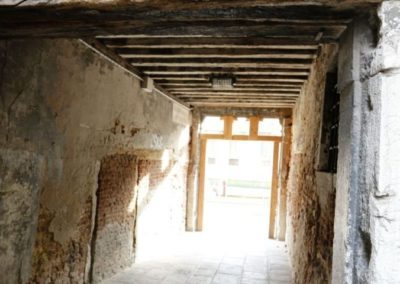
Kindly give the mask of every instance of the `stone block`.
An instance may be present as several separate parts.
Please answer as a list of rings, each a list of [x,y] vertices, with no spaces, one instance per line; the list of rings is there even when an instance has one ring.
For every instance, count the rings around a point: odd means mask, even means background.
[[[379,40],[374,59],[371,66],[371,73],[376,74],[385,70],[400,68],[400,1],[383,1],[378,11],[378,15],[380,19],[380,23]]]

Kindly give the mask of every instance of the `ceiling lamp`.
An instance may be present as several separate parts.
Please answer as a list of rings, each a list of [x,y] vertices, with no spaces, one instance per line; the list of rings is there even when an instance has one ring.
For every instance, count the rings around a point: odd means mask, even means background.
[[[226,77],[213,77],[211,78],[212,88],[215,89],[220,90],[233,89],[234,80],[232,77],[228,77],[224,76]]]

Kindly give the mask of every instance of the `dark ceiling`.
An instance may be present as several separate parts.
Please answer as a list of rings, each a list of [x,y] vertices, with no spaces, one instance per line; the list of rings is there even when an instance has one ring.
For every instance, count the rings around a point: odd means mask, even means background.
[[[85,38],[87,43],[142,78],[149,77],[153,79],[158,89],[189,106],[212,107],[260,107],[289,108],[293,106],[308,75],[313,61],[317,55],[320,44],[336,43],[354,17],[368,11],[368,7],[360,4],[352,5],[347,0],[346,5],[297,4],[301,1],[289,5],[282,0],[278,5],[264,4],[269,1],[221,1],[221,5],[215,5],[217,1],[187,1],[183,2],[175,1],[145,1],[141,4],[133,4],[128,1],[126,5],[105,6],[53,5],[10,7],[0,8],[0,38],[29,37],[74,37]],[[223,88],[212,83],[213,79],[232,82]]]

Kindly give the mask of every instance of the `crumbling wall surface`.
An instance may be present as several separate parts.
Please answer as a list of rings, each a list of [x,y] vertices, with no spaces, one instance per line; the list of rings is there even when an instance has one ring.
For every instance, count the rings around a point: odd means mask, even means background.
[[[288,187],[288,229],[286,234],[293,271],[294,283],[329,283],[331,268],[331,251],[333,235],[334,203],[334,194],[332,182],[321,182],[316,171],[316,163],[318,155],[319,134],[322,116],[325,83],[326,73],[337,51],[337,47],[333,45],[323,45],[318,58],[313,65],[308,81],[303,88],[293,111],[292,142],[292,147]]]
[[[39,200],[38,199],[40,189],[39,187],[42,178],[41,173],[43,170],[43,157],[27,151],[6,150],[4,149],[0,151],[0,255],[0,267],[1,283],[22,283],[26,283],[30,275],[31,257],[34,241],[32,237],[36,233],[37,213]],[[3,282],[5,275],[9,275],[9,278]]]
[[[78,40],[11,40],[0,42],[0,167],[1,177],[0,206],[1,246],[0,257],[14,266],[4,274],[8,276],[1,280],[6,283],[15,283],[15,277],[35,283],[82,283],[89,278],[90,273],[92,232],[95,225],[96,194],[100,164],[103,157],[116,154],[135,155],[139,152],[162,152],[166,149],[183,159],[188,156],[189,124],[185,121],[172,121],[174,104],[162,96],[140,92],[140,80],[91,50]],[[27,260],[33,245],[32,260]],[[32,233],[37,225],[37,234]]]
[[[92,241],[92,281],[96,283],[111,276],[122,269],[132,264],[134,259],[134,253],[136,201],[136,158],[134,155],[122,154],[114,154],[116,155],[107,156],[101,160],[97,194],[97,201],[96,224],[94,230],[94,235]]]

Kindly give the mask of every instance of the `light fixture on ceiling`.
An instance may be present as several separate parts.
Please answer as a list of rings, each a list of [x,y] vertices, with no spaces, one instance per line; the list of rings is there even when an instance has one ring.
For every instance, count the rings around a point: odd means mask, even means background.
[[[215,89],[220,90],[233,89],[234,85],[234,79],[233,77],[225,76],[216,76],[211,78],[212,88]]]

